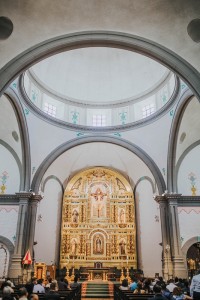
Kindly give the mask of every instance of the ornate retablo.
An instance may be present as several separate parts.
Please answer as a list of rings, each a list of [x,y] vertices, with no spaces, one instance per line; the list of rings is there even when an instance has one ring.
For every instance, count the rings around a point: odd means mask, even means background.
[[[77,268],[81,266],[94,266],[94,262],[98,261],[103,262],[103,267],[120,267],[128,265],[137,268],[136,239],[135,208],[133,193],[131,187],[126,178],[119,173],[113,170],[101,167],[84,170],[73,177],[68,184],[64,194],[62,213],[61,238],[60,261],[60,267],[70,267],[74,264]]]

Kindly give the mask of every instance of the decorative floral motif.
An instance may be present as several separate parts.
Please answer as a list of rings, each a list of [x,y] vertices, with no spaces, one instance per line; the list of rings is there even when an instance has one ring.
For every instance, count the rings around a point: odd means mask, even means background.
[[[119,133],[114,133],[115,136],[120,137],[121,137],[121,134]]]
[[[174,115],[174,110],[173,109],[169,111],[171,112],[169,113],[171,117]]]
[[[6,186],[7,185],[5,185],[8,178],[9,177],[7,172],[5,170],[2,174],[2,176],[0,176],[2,185],[0,186],[1,194],[5,194]]]
[[[166,175],[166,170],[163,166],[163,169],[162,167],[163,175]]]
[[[29,114],[29,110],[26,108],[24,108],[24,112],[26,116],[27,115]]]
[[[78,122],[79,117],[79,113],[75,111],[73,111],[71,112],[72,116],[72,122],[73,124],[77,124]]]
[[[195,184],[196,186],[196,175],[195,174],[191,172],[188,176],[188,178],[190,181],[191,186],[192,196],[196,196],[196,189],[197,191]]]
[[[123,113],[119,113],[120,119],[122,125],[126,124],[127,118],[127,112],[121,112]]]

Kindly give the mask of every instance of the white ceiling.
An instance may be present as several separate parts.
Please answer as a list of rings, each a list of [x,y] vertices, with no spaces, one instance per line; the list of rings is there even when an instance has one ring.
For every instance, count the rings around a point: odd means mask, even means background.
[[[164,79],[169,72],[165,67],[153,60],[140,54],[120,49],[101,47],[92,47],[90,48],[85,48],[72,50],[55,55],[38,63],[31,68],[31,72],[37,80],[47,89],[71,99],[76,99],[82,103],[99,104],[103,103],[110,104],[127,99],[140,96],[157,87]]]

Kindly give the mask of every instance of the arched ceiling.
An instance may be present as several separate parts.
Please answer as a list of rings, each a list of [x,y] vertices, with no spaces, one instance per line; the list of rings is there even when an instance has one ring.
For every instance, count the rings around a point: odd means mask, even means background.
[[[44,175],[43,180],[52,174],[58,177],[60,181],[64,183],[64,182],[68,180],[68,176],[72,176],[81,170],[95,166],[102,166],[115,169],[122,173],[132,185],[133,188],[139,178],[143,177],[145,173],[145,175],[150,177],[154,181],[153,175],[149,169],[143,161],[139,157],[123,147],[109,143],[99,142],[90,142],[92,143],[83,144],[75,147],[65,152],[56,159],[49,167]]]
[[[166,78],[170,71],[162,65],[151,59],[140,54],[125,50],[112,48],[100,47],[91,47],[72,50],[55,55],[40,62],[33,66],[30,70],[31,75],[41,86],[57,95],[86,104],[112,104],[117,102],[142,96],[151,91],[155,90]]]

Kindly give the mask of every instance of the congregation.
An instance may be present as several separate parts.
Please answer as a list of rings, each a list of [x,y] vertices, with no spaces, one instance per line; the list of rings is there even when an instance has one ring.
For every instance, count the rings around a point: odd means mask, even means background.
[[[166,281],[161,277],[157,276],[153,279],[151,278],[139,277],[141,278],[131,277],[130,284],[127,278],[123,279],[121,284],[118,288],[122,291],[129,291],[136,295],[140,295],[144,294],[149,295],[151,294],[151,298],[158,300],[183,300],[188,299],[200,300],[200,269],[194,277],[190,280],[178,278],[170,279]],[[75,274],[74,281],[70,283],[64,278],[60,278],[56,280],[49,278],[46,280],[34,278],[29,282],[23,285],[21,284],[17,286],[8,278],[1,282],[0,289],[0,300],[40,300],[38,299],[47,300],[60,300],[64,295],[64,300],[66,295],[61,292],[79,290],[80,296],[76,299],[81,299],[81,283],[77,281],[79,278]],[[117,283],[115,283],[116,287]]]
[[[12,281],[8,278],[4,281],[2,283],[0,287],[0,293],[1,291],[0,298],[2,300],[37,300],[41,299],[48,300],[57,300],[61,299],[60,292],[64,293],[63,295],[65,296],[65,290],[67,292],[78,290],[79,292],[81,285],[78,281],[78,277],[76,275],[73,282],[69,284],[67,280],[61,277],[59,280],[52,280],[52,278],[48,278],[48,280],[38,279],[34,277],[31,281],[25,284],[21,284],[17,286],[14,285]]]
[[[200,269],[195,276],[190,280],[183,279],[175,277],[175,279],[171,279],[166,282],[164,281],[163,277],[157,277],[153,280],[146,278],[142,278],[138,279],[134,277],[131,278],[131,282],[130,285],[127,279],[123,279],[121,286],[118,288],[121,290],[128,290],[133,291],[133,294],[155,294],[154,298],[158,300],[180,300],[189,299],[200,300]]]

